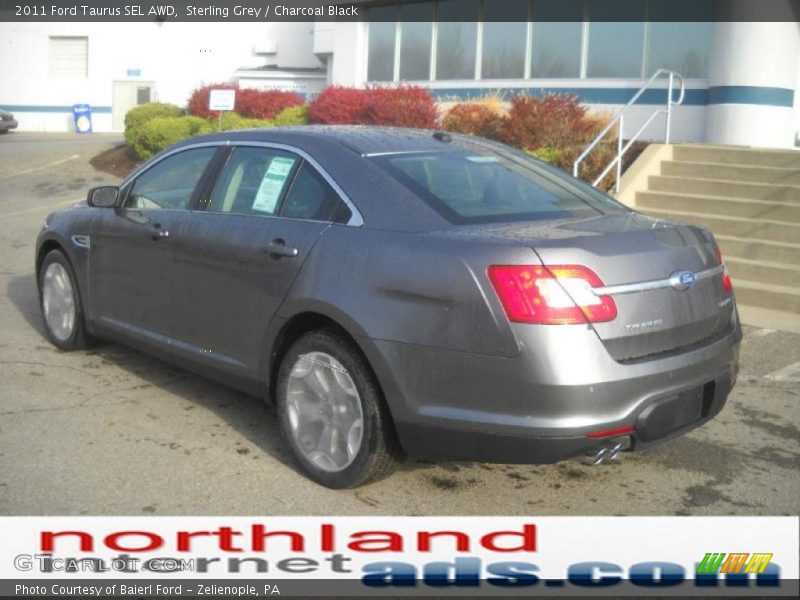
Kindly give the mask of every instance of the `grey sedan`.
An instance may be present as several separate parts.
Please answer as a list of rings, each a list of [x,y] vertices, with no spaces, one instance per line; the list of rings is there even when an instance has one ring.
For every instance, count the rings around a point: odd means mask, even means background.
[[[116,187],[94,188],[85,203],[48,215],[37,242],[36,265],[43,318],[51,341],[64,351],[85,348],[95,337],[121,342],[275,403],[285,438],[305,474],[323,485],[340,488],[364,484],[387,475],[403,456],[522,463],[548,463],[581,455],[597,463],[617,456],[621,450],[644,450],[707,422],[721,410],[736,379],[741,332],[730,279],[712,234],[702,228],[651,219],[558,170],[509,147],[474,138],[427,131],[347,127],[302,127],[216,134],[184,141],[149,161]]]

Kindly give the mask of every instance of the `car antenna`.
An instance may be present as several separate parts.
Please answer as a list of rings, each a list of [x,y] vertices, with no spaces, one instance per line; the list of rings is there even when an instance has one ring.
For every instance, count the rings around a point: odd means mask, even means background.
[[[433,133],[432,137],[437,140],[444,143],[449,143],[452,141],[452,137],[448,133],[441,131],[437,131]]]

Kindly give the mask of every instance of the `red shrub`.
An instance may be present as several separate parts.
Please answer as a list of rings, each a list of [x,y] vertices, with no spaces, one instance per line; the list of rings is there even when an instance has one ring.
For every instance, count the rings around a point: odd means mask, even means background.
[[[442,125],[445,130],[461,133],[475,135],[492,139],[497,139],[503,126],[504,118],[485,105],[477,103],[458,103],[448,110],[442,121]]]
[[[380,87],[361,89],[330,86],[312,101],[309,108],[309,122],[328,124],[362,124],[406,127],[435,128],[437,119],[437,114],[435,102],[427,89],[416,86]]]
[[[544,147],[562,147],[571,146],[584,141],[589,137],[593,124],[586,116],[586,108],[580,104],[577,95],[548,94],[540,97],[520,95],[513,98],[510,112],[501,133],[501,140],[517,147],[533,149]]]
[[[247,88],[240,88],[236,85],[231,83],[221,83],[204,86],[194,91],[188,101],[187,109],[190,114],[206,118],[217,116],[217,111],[209,111],[208,106],[211,89],[236,89],[235,112],[244,117],[263,119],[271,119],[278,115],[283,109],[304,104],[303,98],[294,93],[275,90],[259,90]]]
[[[249,118],[266,119],[274,119],[283,109],[304,104],[304,100],[298,95],[294,93],[276,90],[259,90],[246,88],[237,90],[235,110],[238,114]]]
[[[368,92],[368,99],[363,111],[361,122],[365,124],[433,129],[437,124],[437,112],[436,105],[428,89],[417,86],[401,86],[397,87],[381,87],[371,88]]]
[[[217,111],[212,111],[208,110],[210,91],[213,89],[238,89],[237,85],[230,83],[218,83],[204,86],[195,90],[191,95],[187,104],[187,109],[189,114],[205,118],[217,116]]]
[[[368,90],[342,87],[338,86],[329,86],[310,103],[308,117],[310,123],[335,124],[352,124],[361,123],[360,119],[367,101]]]

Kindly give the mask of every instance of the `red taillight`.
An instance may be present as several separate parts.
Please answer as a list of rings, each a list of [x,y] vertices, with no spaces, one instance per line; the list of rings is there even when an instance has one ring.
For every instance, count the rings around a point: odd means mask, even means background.
[[[586,437],[593,439],[605,438],[612,437],[629,434],[634,432],[634,427],[630,426],[609,430],[603,431],[593,432],[586,434]]]
[[[597,275],[586,267],[575,265],[541,266],[495,265],[488,268],[488,275],[510,321],[516,322],[542,324],[569,324],[610,321],[617,316],[616,304],[610,296],[598,296],[591,289],[604,285]]]
[[[727,267],[724,262],[720,249],[717,246],[716,251],[716,256],[719,264],[723,265],[723,272],[721,276],[722,283],[724,290],[728,293],[732,293],[733,291],[732,281],[728,271]]]

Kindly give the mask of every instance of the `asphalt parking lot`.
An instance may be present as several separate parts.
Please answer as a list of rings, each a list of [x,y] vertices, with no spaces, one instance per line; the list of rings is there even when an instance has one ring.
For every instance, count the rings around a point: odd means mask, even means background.
[[[708,425],[647,455],[626,455],[615,464],[594,468],[571,462],[544,466],[409,462],[391,478],[358,490],[334,491],[318,487],[299,474],[281,440],[275,412],[261,402],[122,347],[104,343],[86,352],[60,353],[46,341],[39,315],[33,268],[35,238],[48,211],[84,196],[87,188],[116,180],[88,165],[90,157],[120,142],[121,136],[95,134],[90,136],[14,133],[0,137],[0,333],[0,514],[80,515],[119,514],[434,515],[438,514],[629,515],[743,514],[798,515],[800,503],[800,335],[746,326],[739,381],[723,413]]]

